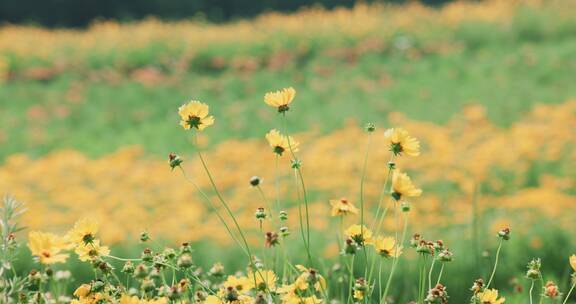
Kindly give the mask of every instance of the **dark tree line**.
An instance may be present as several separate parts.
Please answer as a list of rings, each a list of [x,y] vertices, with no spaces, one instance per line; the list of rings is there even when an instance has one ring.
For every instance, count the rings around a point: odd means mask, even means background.
[[[141,19],[148,16],[153,16],[166,20],[175,20],[199,16],[214,22],[220,22],[232,20],[238,18],[248,18],[269,11],[291,12],[305,6],[320,5],[327,8],[342,6],[351,7],[357,0],[0,0],[0,23],[35,24],[53,27],[83,27],[96,20],[103,19],[113,19],[127,21]],[[433,4],[439,4],[448,0],[423,0],[424,3]],[[386,1],[391,2],[403,2],[407,0],[364,0],[364,2]]]

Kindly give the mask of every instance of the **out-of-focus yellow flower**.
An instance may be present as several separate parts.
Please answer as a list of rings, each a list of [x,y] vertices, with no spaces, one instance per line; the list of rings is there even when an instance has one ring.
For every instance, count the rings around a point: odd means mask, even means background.
[[[273,152],[281,156],[286,150],[290,150],[290,148],[292,152],[298,152],[299,143],[294,140],[291,136],[286,137],[288,136],[282,135],[278,130],[274,129],[266,134],[266,138],[269,144],[273,148]]]
[[[293,100],[295,96],[296,92],[292,87],[288,87],[290,88],[286,88],[274,92],[270,92],[265,94],[264,99],[265,103],[278,109],[278,112],[282,113],[289,110],[289,105]]]
[[[164,297],[163,297],[156,299],[151,299],[147,300],[143,299],[140,299],[136,296],[131,296],[123,294],[121,298],[119,304],[166,304],[168,303],[168,299]]]
[[[239,277],[230,275],[223,284],[224,288],[232,287],[238,291],[238,292],[245,293],[249,291],[250,289],[254,284],[253,280],[249,279],[248,277],[244,276]]]
[[[379,237],[375,239],[374,244],[375,249],[379,255],[389,258],[390,257],[399,257],[402,252],[402,246],[397,246],[396,241],[394,237]]]
[[[254,273],[251,270],[248,274],[248,278],[250,278],[251,287],[261,291],[274,291],[276,288],[277,275],[273,271],[269,270],[260,270]],[[254,287],[254,276],[256,281],[256,285]]]
[[[67,233],[66,238],[71,242],[77,245],[77,246],[84,245],[91,243],[95,240],[97,233],[99,229],[99,224],[95,219],[85,218],[80,220],[75,223],[73,228]]]
[[[202,130],[208,126],[213,125],[214,121],[214,116],[208,116],[209,112],[209,106],[205,104],[198,101],[193,100],[179,107],[178,112],[181,118],[180,124],[184,129],[188,130],[194,128],[198,130]]]
[[[342,216],[346,215],[350,213],[354,214],[358,214],[358,209],[350,202],[347,199],[343,198],[339,200],[330,200],[330,204],[332,207],[331,212],[331,216]]]
[[[385,131],[385,137],[389,144],[391,150],[395,155],[399,155],[418,156],[420,153],[420,145],[419,141],[415,138],[410,136],[407,131],[401,128],[392,128]]]
[[[477,294],[478,299],[479,299],[481,304],[499,304],[504,303],[505,299],[506,298],[502,298],[498,299],[498,290],[494,289],[488,289],[484,291]]]
[[[207,296],[204,302],[204,304],[223,304],[223,302],[219,297],[212,295],[208,295],[210,296]]]
[[[61,263],[65,262],[69,255],[61,252],[67,249],[67,244],[63,238],[51,233],[33,231],[29,233],[29,241],[28,245],[33,255],[37,257],[40,263],[48,265],[50,264]]]
[[[372,231],[365,226],[362,226],[355,224],[348,228],[344,231],[345,236],[355,241],[358,245],[372,244],[373,240],[373,236]]]
[[[353,297],[357,300],[363,300],[364,298],[364,292],[360,290],[354,290]]]
[[[82,284],[74,291],[73,295],[81,299],[87,296],[91,291],[91,286],[88,284]]]
[[[569,259],[570,265],[575,272],[576,270],[576,255],[571,255]]]
[[[421,189],[415,187],[410,178],[406,173],[402,173],[398,171],[394,171],[393,175],[392,184],[392,190],[391,194],[394,199],[398,201],[405,197],[417,197],[421,195],[422,191]]]
[[[75,251],[81,261],[88,261],[93,260],[101,256],[106,256],[110,254],[110,249],[106,246],[101,246],[99,240],[95,240],[90,243],[80,245],[76,247]]]

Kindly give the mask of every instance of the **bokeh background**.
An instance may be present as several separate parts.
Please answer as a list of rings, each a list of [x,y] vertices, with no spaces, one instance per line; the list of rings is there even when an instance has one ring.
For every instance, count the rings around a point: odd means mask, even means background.
[[[367,1],[1,1],[0,6],[0,194],[12,194],[30,209],[22,221],[28,228],[63,232],[77,219],[89,215],[102,221],[102,239],[121,253],[135,253],[146,245],[138,244],[139,233],[146,230],[160,243],[195,242],[198,262],[206,267],[220,259],[229,267],[243,267],[230,253],[232,243],[214,214],[205,208],[198,195],[179,173],[169,170],[167,153],[176,151],[185,159],[184,166],[203,188],[210,188],[194,155],[190,137],[178,124],[177,107],[192,98],[208,102],[217,122],[199,137],[213,173],[255,245],[262,242],[253,211],[262,204],[258,193],[247,183],[252,174],[263,177],[263,190],[273,196],[274,161],[263,135],[281,124],[276,114],[262,102],[266,92],[293,85],[298,94],[289,115],[290,127],[301,144],[301,157],[311,195],[316,250],[328,258],[338,255],[335,238],[325,237],[338,223],[329,217],[329,199],[345,197],[358,202],[360,169],[366,140],[363,124],[374,121],[377,129],[369,160],[365,193],[368,206],[374,211],[389,156],[382,135],[387,127],[403,127],[422,141],[422,156],[398,162],[424,190],[424,196],[413,201],[410,232],[419,232],[431,239],[444,239],[456,254],[456,262],[446,269],[446,282],[454,302],[465,301],[472,280],[489,272],[496,244],[495,231],[510,225],[514,236],[503,251],[503,270],[496,280],[511,302],[526,296],[525,264],[534,257],[542,257],[546,277],[557,280],[564,292],[569,278],[568,255],[576,251],[573,239],[576,205],[575,170],[576,104],[576,2],[568,0],[399,3]],[[291,218],[292,252],[300,252],[295,190],[287,157],[281,167],[281,191]],[[403,262],[404,281],[396,293],[409,300],[416,277],[414,263]],[[389,231],[394,227],[392,221],[384,223]],[[90,270],[77,266],[80,275]]]

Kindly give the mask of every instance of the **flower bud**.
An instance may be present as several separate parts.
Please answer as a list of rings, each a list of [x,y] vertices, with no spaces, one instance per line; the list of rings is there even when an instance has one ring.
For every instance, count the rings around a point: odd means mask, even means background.
[[[130,274],[134,273],[135,269],[135,268],[132,262],[131,261],[127,261],[124,265],[122,269],[122,272],[125,273]]]
[[[391,161],[388,162],[388,167],[390,170],[395,169],[396,165],[395,162]]]
[[[134,277],[139,279],[143,279],[144,278],[148,275],[149,271],[148,267],[144,264],[140,264],[138,265],[137,265],[134,271]]]
[[[273,247],[279,244],[278,235],[277,233],[273,232],[267,232],[265,235],[265,246],[271,248],[269,247]]]
[[[140,241],[142,242],[146,242],[150,240],[150,236],[149,236],[148,232],[145,231],[140,234]]]
[[[266,213],[264,208],[262,207],[258,207],[256,213],[255,211],[255,216],[257,220],[261,221],[265,219],[266,219]]]
[[[170,153],[169,156],[169,164],[172,170],[176,167],[180,166],[183,161],[178,155],[174,153]]]
[[[544,293],[545,297],[553,299],[558,298],[560,295],[559,289],[557,285],[553,282],[551,281],[549,281],[545,284],[544,291],[545,289]]]
[[[301,160],[297,159],[293,159],[292,161],[291,159],[291,168],[294,169],[300,169],[302,165],[302,164]]]
[[[422,237],[421,236],[420,234],[416,233],[415,233],[410,240],[410,246],[414,248],[416,248],[420,242]]]
[[[165,258],[170,260],[175,258],[176,254],[176,251],[174,249],[170,248],[165,248],[162,254],[163,254]]]
[[[443,249],[445,250],[440,251],[438,255],[437,259],[442,262],[451,262],[453,259],[453,253],[447,249]]]
[[[353,255],[355,254],[357,250],[357,246],[355,242],[350,238],[347,238],[345,242],[344,250],[345,254]]]
[[[256,176],[254,176],[250,178],[250,185],[254,186],[255,187],[259,185],[261,181],[260,177]]]
[[[509,240],[510,238],[510,229],[508,228],[504,228],[498,232],[498,236],[504,240]]]
[[[402,202],[401,207],[402,212],[409,212],[411,208],[410,204],[406,202]]]
[[[183,254],[179,257],[177,262],[177,266],[181,268],[188,268],[192,266],[193,266],[193,260],[191,254],[187,253]]]
[[[291,234],[290,233],[290,232],[288,228],[284,226],[280,228],[280,234],[282,237],[286,237]]]
[[[153,261],[153,258],[151,249],[147,248],[145,249],[144,249],[141,255],[142,262],[143,261],[149,263]]]
[[[370,133],[375,131],[375,127],[376,128],[374,123],[373,123],[370,122],[365,125],[365,130]]]
[[[286,211],[282,210],[281,212],[280,210],[279,216],[280,220],[285,221],[288,219],[288,215]]]

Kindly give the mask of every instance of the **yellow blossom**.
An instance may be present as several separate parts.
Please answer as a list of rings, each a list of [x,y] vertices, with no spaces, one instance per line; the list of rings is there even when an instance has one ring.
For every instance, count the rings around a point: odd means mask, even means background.
[[[499,304],[504,303],[505,299],[506,298],[502,298],[498,299],[498,290],[494,289],[487,289],[482,292],[478,293],[477,296],[481,304]]]
[[[266,138],[269,144],[273,148],[273,152],[281,156],[285,151],[290,150],[293,152],[298,152],[299,143],[294,140],[291,136],[287,136],[283,135],[275,129],[274,129],[266,134]]]
[[[571,255],[569,259],[570,265],[575,272],[576,270],[576,255]]]
[[[378,254],[384,257],[398,257],[400,256],[402,252],[402,248],[401,246],[397,246],[396,241],[394,237],[378,237],[374,242],[374,247]]]
[[[390,150],[396,155],[400,155],[417,156],[420,154],[420,145],[419,141],[415,138],[410,136],[406,130],[399,128],[392,128],[385,131],[385,138],[390,146]]]
[[[162,297],[155,299],[150,299],[146,300],[144,299],[140,299],[136,296],[131,296],[124,294],[120,299],[120,303],[118,304],[166,304],[168,303],[168,299],[164,297]]]
[[[357,244],[361,245],[370,244],[373,242],[373,238],[372,231],[365,226],[362,226],[355,224],[345,230],[344,234],[345,234],[347,238],[354,240]]]
[[[330,200],[330,204],[332,207],[331,212],[331,216],[342,216],[346,215],[350,213],[354,214],[358,214],[358,209],[350,202],[347,199],[343,198],[339,200]]]
[[[178,112],[181,119],[180,124],[184,129],[188,130],[192,128],[202,130],[208,126],[213,125],[214,121],[214,116],[208,116],[209,112],[209,106],[205,104],[198,101],[193,100],[179,107]]]
[[[422,191],[421,189],[415,187],[410,178],[406,173],[402,173],[394,170],[392,181],[392,190],[391,194],[395,200],[399,201],[404,197],[417,197],[421,195]]]
[[[357,300],[363,300],[364,298],[364,292],[360,290],[354,290],[353,297]]]
[[[91,291],[91,286],[88,284],[82,284],[74,291],[73,295],[81,299],[87,296]]]
[[[61,252],[66,250],[68,246],[64,239],[54,234],[34,231],[29,233],[29,241],[28,246],[32,254],[33,255],[38,258],[39,262],[43,264],[52,264],[65,262],[69,255]]]
[[[81,261],[88,261],[93,260],[101,256],[106,256],[110,254],[110,249],[106,246],[101,246],[99,240],[95,240],[91,243],[87,244],[83,244],[76,247],[75,251]]]
[[[289,109],[289,104],[293,101],[296,91],[292,87],[288,87],[278,91],[266,93],[264,99],[265,103],[271,106],[278,108],[278,112],[282,113]]]
[[[207,296],[204,302],[204,304],[223,304],[223,302],[219,297],[212,295],[208,295],[210,296]]]
[[[234,288],[239,292],[247,293],[250,289],[254,284],[253,280],[249,279],[248,277],[244,276],[239,277],[230,275],[223,284],[224,288],[232,287]]]
[[[263,291],[267,290],[272,291],[276,289],[276,285],[277,277],[273,271],[269,270],[260,270],[254,273],[251,270],[248,274],[248,278],[250,278],[251,287]],[[254,287],[254,276],[256,281],[256,285]]]
[[[88,244],[94,241],[97,233],[99,229],[99,224],[95,219],[85,218],[80,220],[75,223],[73,228],[68,232],[66,236],[68,240],[78,246]]]

